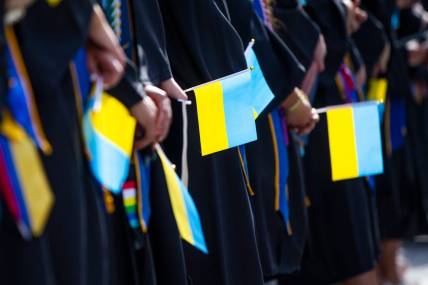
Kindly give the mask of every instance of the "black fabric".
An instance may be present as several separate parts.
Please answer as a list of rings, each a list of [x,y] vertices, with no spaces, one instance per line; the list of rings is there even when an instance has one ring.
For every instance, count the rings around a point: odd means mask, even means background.
[[[189,189],[199,210],[210,254],[206,255],[186,244],[184,248],[187,269],[193,284],[263,284],[263,278],[260,266],[250,203],[242,176],[238,154],[235,148],[204,157],[201,156],[199,144],[199,133],[197,123],[196,106],[195,101],[188,109],[189,129],[188,133],[189,143],[188,157],[190,178]],[[227,7],[223,1],[211,1],[187,0],[183,1],[167,0],[159,0],[165,26],[167,49],[174,77],[184,89],[245,69],[246,65],[242,43],[238,35],[229,22]],[[165,144],[165,150],[172,161],[178,165],[181,158],[182,127],[181,122],[181,107],[174,104],[174,120],[169,137]]]
[[[267,280],[291,273],[299,269],[307,236],[307,217],[306,208],[304,204],[304,190],[303,171],[299,155],[293,139],[288,147],[290,171],[288,185],[289,197],[290,219],[292,234],[288,234],[286,225],[279,213],[275,209],[275,166],[274,153],[271,129],[270,128],[268,118],[258,118],[257,123],[258,133],[261,138],[256,142],[246,145],[250,182],[255,194],[251,199],[253,204],[256,227],[256,232],[258,239],[258,245],[265,279]]]
[[[116,86],[108,90],[109,94],[110,94],[116,98],[121,102],[128,108],[130,108],[134,105],[141,101],[145,93],[143,85],[135,66],[127,62],[125,70],[125,73],[123,77]]]
[[[374,201],[374,197],[367,188],[362,178],[337,182],[331,182],[331,170],[329,152],[327,126],[325,116],[322,116],[321,120],[315,130],[311,133],[305,156],[306,181],[307,193],[311,203],[309,208],[310,242],[305,253],[302,265],[302,270],[295,275],[284,279],[281,284],[330,284],[344,280],[370,270],[375,266],[379,251],[377,226]],[[317,94],[316,107],[342,103],[336,87],[329,88],[321,87]],[[320,161],[325,163],[320,168]]]
[[[169,200],[168,191],[160,160],[156,160],[152,165],[151,179],[152,183],[150,197],[152,213],[149,223],[149,235],[148,235],[153,253],[153,261],[155,265],[157,284],[162,285],[176,284],[179,285],[191,285],[187,271],[183,247],[184,242],[180,239],[178,230]]]
[[[375,266],[378,253],[378,244],[373,195],[368,191],[363,178],[335,182],[331,182],[331,171],[328,141],[327,123],[324,114],[320,122],[310,135],[304,158],[307,194],[311,204],[308,211],[309,217],[310,242],[306,249],[302,264],[302,269],[294,275],[283,279],[281,284],[330,284],[344,280],[370,270]],[[313,106],[317,108],[345,103],[335,83],[335,77],[349,47],[346,34],[343,10],[335,1],[316,1],[308,1],[308,11],[320,28],[326,38],[328,54],[326,62],[326,70],[322,73]]]
[[[152,84],[157,85],[163,81],[172,77],[169,61],[166,50],[165,36],[162,19],[160,15],[159,3],[155,0],[133,0],[134,13],[137,33],[136,32],[137,42],[141,45],[145,55],[144,60],[147,64],[148,72],[147,70],[149,80]]]
[[[383,25],[392,48],[386,76],[388,81],[387,104],[396,98],[403,98],[407,115],[406,126],[404,133],[405,141],[403,145],[391,153],[387,152],[384,145],[384,165],[385,171],[383,175],[376,177],[376,191],[380,231],[382,239],[391,239],[407,238],[419,233],[426,233],[426,220],[421,201],[424,201],[424,192],[420,192],[424,179],[422,174],[425,170],[424,162],[425,158],[424,150],[418,147],[424,143],[423,132],[419,131],[424,115],[418,112],[413,99],[406,61],[407,55],[404,46],[399,45],[396,33],[391,27],[391,18],[396,8],[394,1],[377,1],[362,1],[363,4]],[[386,110],[383,126],[383,142],[390,140],[388,126],[385,126],[385,120],[392,114]],[[406,22],[401,22],[401,26],[406,26]]]
[[[7,284],[116,284],[131,274],[125,264],[113,264],[112,259],[128,255],[127,245],[122,243],[119,249],[113,249],[112,238],[109,234],[109,224],[103,204],[102,194],[90,175],[83,150],[80,126],[77,110],[73,84],[68,65],[76,51],[84,45],[92,7],[92,2],[81,0],[64,0],[55,8],[49,7],[45,1],[37,1],[27,12],[27,16],[15,28],[34,91],[35,99],[46,135],[53,148],[53,154],[46,156],[41,154],[46,173],[55,197],[55,203],[44,234],[40,239],[24,242],[18,235],[15,227],[9,223],[1,226],[0,264],[0,274],[8,280]],[[121,276],[114,283],[113,272]]]
[[[286,226],[274,208],[274,197],[275,167],[272,136],[267,116],[262,116],[257,119],[258,140],[246,146],[249,171],[250,183],[256,195],[251,198],[253,206],[259,252],[265,281],[280,275],[289,273],[296,270],[299,266],[306,236],[306,214],[303,202],[303,190],[300,181],[295,181],[299,173],[297,165],[290,163],[293,170],[290,181],[290,206],[292,210],[292,227],[296,227],[292,236],[288,236]],[[293,54],[277,35],[265,27],[254,12],[251,3],[247,1],[227,1],[232,23],[240,35],[244,43],[249,42],[253,37],[255,41],[254,49],[266,79],[276,97],[277,98],[270,106],[275,107],[296,87],[300,85],[304,75],[303,69]],[[295,150],[290,146],[291,151]]]
[[[320,31],[316,24],[311,20],[304,10],[297,6],[291,7],[287,5],[287,1],[276,1],[273,7],[274,15],[275,19],[274,26],[279,35],[290,47],[303,65],[307,68],[311,65],[316,46],[318,42],[320,34]]]
[[[367,70],[367,75],[370,77],[373,72],[373,67],[378,61],[381,54],[385,47],[388,42],[385,32],[382,25],[373,15],[369,14],[368,19],[363,23],[358,31],[354,33],[352,37],[356,45],[360,51]]]
[[[346,29],[343,11],[339,5],[335,1],[327,0],[315,0],[311,1],[308,1],[308,5],[304,7],[311,17],[318,25],[321,30],[326,42],[328,52],[325,60],[326,70],[320,75],[320,81],[330,82],[334,78],[346,52],[347,38]]]

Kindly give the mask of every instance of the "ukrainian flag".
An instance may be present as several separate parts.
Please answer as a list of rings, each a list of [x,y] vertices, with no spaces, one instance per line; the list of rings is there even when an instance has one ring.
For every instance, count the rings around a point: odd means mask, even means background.
[[[256,55],[252,47],[255,41],[252,41],[246,50],[245,55],[247,63],[248,68],[252,68],[251,77],[251,93],[249,93],[250,97],[251,105],[253,108],[254,116],[256,119],[274,98],[274,95],[266,81]]]
[[[88,107],[83,119],[83,129],[86,146],[89,156],[90,167],[95,177],[101,185],[116,194],[119,194],[128,174],[131,159],[136,123],[135,119],[131,116],[125,106],[112,96],[102,91],[99,85],[103,83],[97,83],[95,89],[95,94],[89,98]]]
[[[201,150],[203,156],[234,147],[256,140],[257,136],[255,121],[253,115],[253,109],[251,105],[248,101],[248,95],[251,91],[251,79],[250,70],[246,70],[218,80],[201,85],[191,89],[195,94],[199,127]]]
[[[156,150],[161,162],[163,168],[172,208],[176,221],[179,232],[182,238],[203,252],[208,253],[202,228],[201,223],[197,209],[188,191],[181,180],[180,180],[175,172],[174,168],[158,144]]]
[[[379,112],[378,103],[370,102],[340,106],[331,108],[327,110],[327,122],[332,174],[332,180],[336,181],[379,174],[383,172],[383,162]]]

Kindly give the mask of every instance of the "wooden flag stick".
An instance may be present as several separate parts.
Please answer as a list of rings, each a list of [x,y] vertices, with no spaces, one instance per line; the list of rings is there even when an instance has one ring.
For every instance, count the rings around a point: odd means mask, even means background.
[[[316,109],[317,114],[322,114],[327,112],[331,110],[340,108],[356,106],[361,105],[370,105],[375,104],[377,105],[382,103],[378,101],[367,101],[365,102],[351,103],[338,105],[334,105]]]
[[[240,75],[247,72],[251,72],[253,69],[253,67],[252,67],[245,69],[241,71],[231,74],[227,76],[222,77],[218,79],[213,80],[206,83],[201,84],[187,89],[183,91],[186,93],[192,91],[196,89],[204,86],[214,82],[223,80],[236,76]]]

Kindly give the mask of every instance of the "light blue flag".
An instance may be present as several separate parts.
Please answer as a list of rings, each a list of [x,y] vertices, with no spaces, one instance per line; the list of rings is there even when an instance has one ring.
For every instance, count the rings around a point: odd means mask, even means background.
[[[252,47],[254,42],[251,42],[245,52],[246,62],[247,60],[247,67],[252,68],[251,77],[251,86],[252,90],[251,95],[251,105],[253,108],[254,117],[257,118],[259,114],[263,111],[274,98],[274,95],[267,83],[260,66],[256,55]]]

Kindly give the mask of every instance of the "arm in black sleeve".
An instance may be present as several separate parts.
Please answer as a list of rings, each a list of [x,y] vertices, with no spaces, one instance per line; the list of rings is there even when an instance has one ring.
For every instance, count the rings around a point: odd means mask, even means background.
[[[127,63],[124,76],[119,83],[108,91],[108,92],[122,103],[129,109],[130,108],[137,103],[141,101],[145,93],[143,85],[138,75],[138,73],[135,67],[128,63]]]
[[[373,69],[374,65],[377,63],[385,47],[388,42],[388,39],[384,29],[381,23],[369,13],[368,19],[363,23],[358,31],[354,33],[352,37],[356,45],[360,51],[367,70],[367,74],[371,76]]]
[[[327,47],[327,55],[325,61],[326,68],[321,77],[321,81],[330,81],[334,79],[342,61],[347,49],[347,35],[344,11],[343,10],[338,3],[333,0],[310,0],[305,8],[309,15],[318,25],[325,39]]]
[[[170,65],[166,49],[165,33],[162,18],[157,0],[134,0],[134,9],[136,21],[136,36],[138,44],[142,47],[147,65],[148,75],[150,82],[156,85],[172,77]]]
[[[286,1],[278,1],[273,7],[274,16],[275,18],[274,27],[278,34],[287,44],[297,57],[302,64],[307,68],[309,67],[313,60],[314,53],[321,33],[318,27],[303,10],[296,5],[292,6]]]

